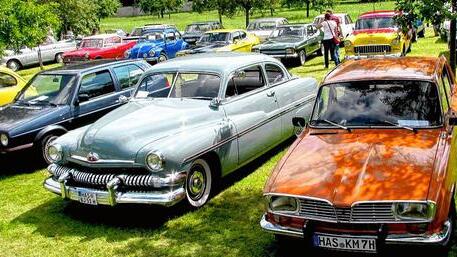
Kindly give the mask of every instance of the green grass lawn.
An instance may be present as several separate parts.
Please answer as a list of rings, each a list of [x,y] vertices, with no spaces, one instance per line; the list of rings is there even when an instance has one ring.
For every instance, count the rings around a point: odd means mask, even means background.
[[[2,166],[0,178],[0,256],[290,256],[279,250],[272,235],[265,233],[260,229],[259,220],[263,212],[262,188],[270,172],[285,152],[290,142],[286,142],[250,165],[225,178],[221,191],[204,207],[196,211],[189,211],[182,208],[170,209],[143,206],[91,207],[66,202],[42,188],[42,183],[48,174],[35,164],[31,153],[9,156],[0,156]],[[414,44],[411,55],[424,55],[435,56],[446,52],[446,43],[431,36],[431,31],[427,31],[427,37]],[[292,73],[299,76],[313,76],[320,80],[329,70],[323,69],[323,57],[313,57],[302,67],[289,68]],[[147,22],[158,22],[148,17],[122,19],[108,19],[103,21],[103,26],[128,28]],[[180,26],[193,20],[215,19],[214,13],[200,15],[188,14],[172,15],[170,22]],[[354,18],[360,12],[371,9],[371,5],[345,5],[336,7],[336,11],[350,11]],[[298,22],[304,14],[303,10],[288,12],[282,12],[278,14]],[[304,252],[294,256],[329,256],[326,252]],[[226,24],[236,25],[243,24],[240,16],[232,20],[226,19]],[[21,71],[21,74],[29,77],[35,73],[37,69]],[[396,252],[390,256],[416,256],[418,254],[408,255],[408,251],[400,255]],[[383,8],[391,8],[394,3],[386,3]],[[457,256],[453,251],[449,256]],[[433,253],[425,256],[435,256]]]

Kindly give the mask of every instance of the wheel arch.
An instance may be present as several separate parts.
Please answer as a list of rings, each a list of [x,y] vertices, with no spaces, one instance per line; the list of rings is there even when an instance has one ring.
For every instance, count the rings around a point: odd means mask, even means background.
[[[54,133],[59,136],[64,134],[68,132],[69,131],[65,128],[61,126],[57,125],[51,125],[41,130],[36,136],[34,142],[38,142],[48,135]]]

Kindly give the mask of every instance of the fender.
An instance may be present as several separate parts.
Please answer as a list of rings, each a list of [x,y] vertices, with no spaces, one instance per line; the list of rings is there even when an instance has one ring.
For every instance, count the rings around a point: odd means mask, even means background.
[[[61,126],[57,125],[50,125],[41,130],[36,136],[34,140],[34,142],[37,142],[41,140],[44,136],[50,132],[55,132],[58,134],[64,134],[68,132],[69,131],[65,128]]]

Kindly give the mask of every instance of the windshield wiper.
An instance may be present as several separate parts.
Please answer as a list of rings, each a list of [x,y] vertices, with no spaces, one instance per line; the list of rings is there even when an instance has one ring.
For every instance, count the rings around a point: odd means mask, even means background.
[[[329,120],[325,119],[321,119],[317,120],[313,120],[319,122],[319,121],[323,121],[329,124],[343,129],[349,131],[347,132],[352,132],[351,129],[351,128],[344,126]]]
[[[381,122],[392,125],[396,127],[401,128],[412,131],[415,133],[417,133],[417,128],[410,127],[408,126],[401,125],[398,123],[391,122],[387,120],[385,120]]]
[[[33,101],[29,102],[29,104],[33,104],[35,103],[40,104],[44,104],[49,105],[55,107],[59,106],[58,105],[49,101],[45,100],[39,100],[35,101],[31,100]]]

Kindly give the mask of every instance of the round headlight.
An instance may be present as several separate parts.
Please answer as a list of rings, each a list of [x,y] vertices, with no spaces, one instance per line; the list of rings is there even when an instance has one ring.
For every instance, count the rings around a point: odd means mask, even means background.
[[[149,169],[150,170],[156,172],[161,170],[163,166],[163,159],[161,155],[159,153],[155,152],[150,152],[146,157],[146,164]]]
[[[130,54],[130,50],[128,50],[124,52],[124,56],[125,58],[129,58]]]
[[[294,54],[295,53],[295,49],[291,48],[287,48],[286,50],[286,54]]]
[[[297,212],[298,210],[298,203],[296,198],[285,196],[272,196],[270,199],[269,208],[271,211],[276,212]]]
[[[407,220],[430,220],[434,217],[436,209],[434,203],[431,202],[425,203],[401,202],[393,204],[393,211],[396,217],[400,219]]]
[[[50,145],[47,149],[46,154],[49,160],[55,163],[61,160],[62,160],[62,152],[63,154],[62,148],[60,145],[56,144],[52,145]]]
[[[0,137],[0,142],[2,146],[6,147],[8,145],[9,141],[9,139],[7,135],[5,134],[1,134]]]
[[[149,52],[149,56],[151,57],[155,56],[155,51],[151,49]]]

